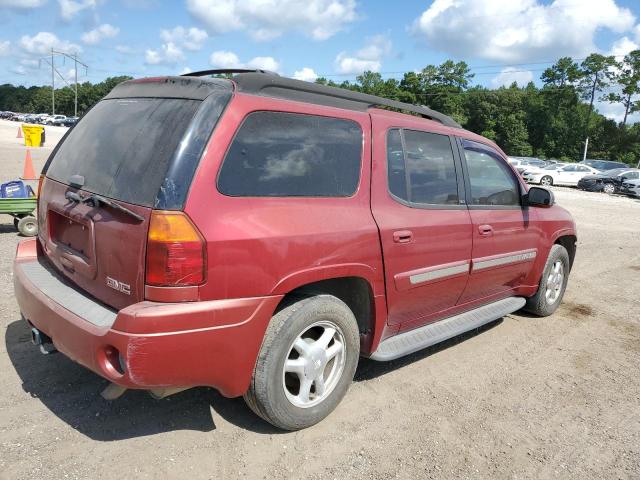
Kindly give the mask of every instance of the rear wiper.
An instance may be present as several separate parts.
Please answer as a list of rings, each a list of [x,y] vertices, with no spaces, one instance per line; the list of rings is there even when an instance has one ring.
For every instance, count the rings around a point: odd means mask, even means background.
[[[92,194],[84,197],[74,192],[68,191],[64,194],[66,199],[76,202],[76,203],[89,204],[95,208],[100,207],[101,204],[109,207],[115,210],[117,210],[130,216],[141,222],[145,220],[142,216],[125,207],[122,206],[106,198],[96,194]]]

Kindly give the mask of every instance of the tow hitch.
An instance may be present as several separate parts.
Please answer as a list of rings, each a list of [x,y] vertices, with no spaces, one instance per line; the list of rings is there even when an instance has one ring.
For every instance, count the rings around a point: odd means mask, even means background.
[[[48,336],[33,326],[31,329],[31,340],[34,345],[38,346],[42,354],[48,355],[46,354],[56,353],[57,349],[53,345],[52,339]]]

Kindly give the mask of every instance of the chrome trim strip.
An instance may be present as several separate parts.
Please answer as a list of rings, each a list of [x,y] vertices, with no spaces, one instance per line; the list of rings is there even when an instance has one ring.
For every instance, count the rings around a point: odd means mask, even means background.
[[[485,260],[473,260],[472,271],[475,271],[493,267],[505,265],[513,263],[517,263],[535,259],[537,255],[537,251],[527,251],[523,252],[519,252],[515,254],[509,254],[496,258]]]
[[[448,267],[441,268],[418,274],[412,275],[409,278],[411,284],[413,285],[433,280],[468,272],[469,268],[469,263],[465,262],[464,264]]]

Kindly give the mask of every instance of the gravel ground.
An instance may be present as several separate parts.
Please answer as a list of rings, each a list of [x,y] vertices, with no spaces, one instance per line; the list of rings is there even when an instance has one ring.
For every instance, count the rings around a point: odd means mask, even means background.
[[[254,416],[240,399],[225,399],[211,389],[197,388],[157,402],[142,392],[127,392],[120,400],[108,403],[98,395],[107,382],[60,355],[43,356],[29,343],[29,332],[21,319],[12,292],[11,264],[18,238],[7,216],[0,225],[0,330],[4,339],[0,344],[0,479],[127,478],[239,478],[374,479],[399,478],[640,478],[640,200],[555,188],[557,201],[573,213],[579,229],[578,254],[563,305],[554,316],[542,319],[515,313],[478,331],[400,360],[384,364],[361,360],[352,389],[337,410],[319,425],[297,433],[281,433]],[[20,176],[25,150],[15,138],[17,124],[0,121],[0,180]],[[33,149],[35,167],[40,169],[50,148]],[[63,129],[47,129],[48,138],[62,135]]]

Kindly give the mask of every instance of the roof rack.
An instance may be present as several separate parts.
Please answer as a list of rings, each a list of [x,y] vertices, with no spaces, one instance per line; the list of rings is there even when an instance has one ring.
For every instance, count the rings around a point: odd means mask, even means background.
[[[376,96],[339,88],[282,77],[276,73],[264,70],[242,69],[218,69],[189,73],[182,76],[203,76],[221,74],[235,74],[233,80],[236,84],[239,91],[256,95],[299,101],[346,109],[364,111],[372,107],[386,107],[405,112],[415,113],[425,118],[436,121],[446,126],[454,128],[463,128],[457,122],[450,117],[427,107],[400,102]]]
[[[183,74],[180,76],[185,76],[196,77],[214,75],[232,74],[255,73],[259,73],[271,75],[275,76],[279,76],[276,72],[260,69],[246,69],[237,68],[233,69],[218,69],[206,70],[194,72]]]

